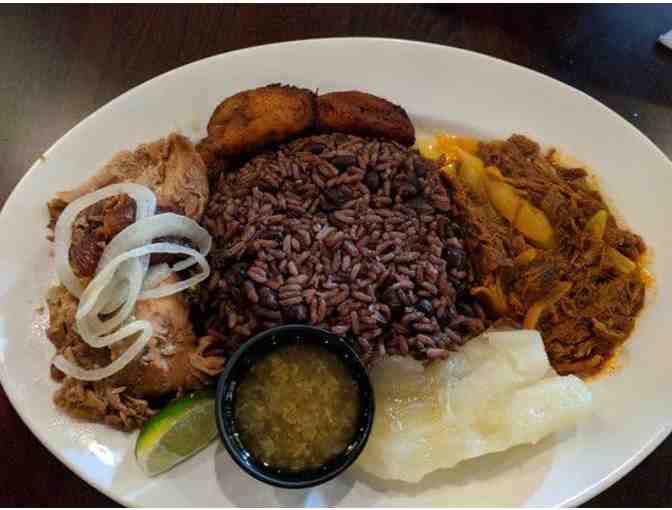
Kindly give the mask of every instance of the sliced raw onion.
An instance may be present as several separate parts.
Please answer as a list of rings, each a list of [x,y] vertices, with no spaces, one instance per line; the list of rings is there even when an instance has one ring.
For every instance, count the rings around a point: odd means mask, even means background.
[[[55,249],[56,271],[59,279],[66,289],[76,297],[80,297],[84,289],[79,279],[74,273],[69,261],[69,250],[71,245],[72,231],[72,226],[80,212],[101,200],[125,193],[135,200],[136,206],[136,221],[145,218],[154,214],[156,207],[156,198],[153,192],[147,187],[133,183],[121,183],[108,186],[91,193],[87,194],[72,202],[63,210],[56,224],[54,233],[55,243]]]
[[[150,323],[146,321],[135,321],[124,327],[134,331],[126,336],[141,332],[138,338],[115,360],[108,365],[104,367],[93,369],[85,369],[67,360],[62,354],[56,355],[52,361],[53,365],[68,376],[72,377],[79,380],[90,381],[96,381],[104,379],[120,371],[134,359],[144,348],[148,343],[152,335],[152,327]]]
[[[106,304],[101,308],[99,313],[106,314],[110,314],[116,311],[125,302],[128,292],[128,280],[119,280],[115,286],[109,288],[111,289],[110,296]]]
[[[117,256],[123,253],[150,243],[154,239],[167,236],[185,238],[197,246],[201,254],[205,256],[209,253],[212,241],[210,234],[196,222],[190,218],[172,213],[164,213],[145,218],[136,222],[125,229],[108,243],[98,264],[98,272]],[[178,262],[170,271],[167,265],[162,265],[158,268],[152,268],[145,278],[143,288],[148,289],[156,286],[171,273],[185,270],[197,263],[196,257],[190,257],[185,260]],[[105,310],[106,313],[110,313],[119,308],[128,295],[120,291]],[[143,266],[143,271],[147,269],[149,262],[149,256],[140,259]],[[202,280],[191,278],[189,286]],[[139,299],[149,299],[143,296]]]
[[[161,283],[165,278],[173,272],[170,266],[166,263],[162,263],[157,265],[150,267],[145,277],[142,290],[144,291],[155,287]]]
[[[150,243],[154,239],[167,236],[177,237],[189,239],[193,244],[197,246],[201,254],[205,256],[209,253],[212,241],[210,234],[196,222],[190,218],[171,213],[164,213],[143,219],[126,228],[108,243],[99,262],[98,272],[115,257],[123,253]],[[190,257],[175,264],[172,269],[165,263],[148,270],[143,285],[143,291],[155,287],[171,273],[185,270],[197,263],[196,258]],[[127,297],[127,289],[122,287],[108,305],[103,309],[104,313],[111,313],[119,308]],[[149,256],[140,259],[144,267],[149,261]],[[143,296],[139,299],[148,299]],[[189,285],[194,285],[193,280]]]
[[[156,199],[152,191],[138,184],[124,183],[106,187],[72,202],[63,212],[57,223],[55,233],[58,276],[69,291],[79,298],[75,327],[84,341],[93,348],[104,348],[134,335],[140,335],[121,356],[106,367],[88,370],[74,364],[61,355],[55,356],[53,364],[67,375],[77,379],[91,381],[103,379],[121,370],[145,348],[154,331],[150,322],[141,320],[128,321],[138,300],[162,298],[185,290],[206,279],[210,273],[210,267],[205,257],[211,249],[211,235],[192,219],[172,213],[155,215]],[[81,211],[100,200],[125,193],[136,201],[136,221],[113,238],[107,245],[99,262],[95,276],[84,289],[69,264],[69,247],[71,243],[72,225]],[[183,254],[188,257],[172,266],[164,264],[149,268],[150,255],[154,253]],[[171,274],[198,264],[201,270],[187,280],[160,285]],[[154,239],[167,236],[187,239],[199,249],[166,242],[152,243]]]
[[[103,291],[111,284],[116,284],[115,276],[127,279],[129,280],[128,293],[123,307],[128,317],[137,299],[137,294],[141,289],[144,276],[141,265],[139,261],[135,261],[125,264],[120,270],[120,266],[125,262],[147,254],[143,250],[141,255],[135,255],[143,249],[139,248],[120,255],[116,258],[94,277],[81,295],[75,319],[80,320],[91,312],[101,297]],[[138,290],[135,295],[131,288]]]
[[[99,342],[98,337],[108,333],[119,327],[132,313],[141,291],[143,279],[142,266],[137,258],[132,258],[119,264],[117,273],[122,273],[122,277],[127,283],[127,293],[123,306],[116,311],[112,316],[104,321],[98,320],[98,315],[109,301],[109,297],[116,289],[119,280],[108,280],[103,283],[95,282],[96,278],[91,282],[82,295],[76,316],[77,324],[80,334],[85,342],[95,348]],[[88,311],[80,315],[80,310],[82,303],[93,303],[93,307]],[[92,294],[97,297],[88,297],[89,289],[92,289]],[[100,294],[95,293],[100,288]],[[86,319],[86,325],[81,324]]]
[[[94,279],[85,290],[80,301],[76,316],[78,332],[84,341],[89,345],[96,348],[110,345],[126,337],[131,333],[125,327],[110,335],[100,336],[112,331],[123,323],[131,314],[138,299],[155,299],[177,293],[199,283],[209,275],[210,269],[205,257],[195,250],[187,247],[171,243],[153,243],[122,254],[109,263]],[[142,279],[140,265],[137,260],[152,253],[162,253],[185,254],[193,257],[201,267],[201,272],[186,280],[146,290],[141,293]],[[119,267],[130,262],[134,264],[130,266],[136,268],[129,272],[128,296],[123,306],[110,318],[103,322],[98,319],[98,315],[105,305],[112,288],[116,283],[114,276]]]
[[[192,258],[200,267],[200,272],[194,275],[189,278],[175,283],[162,285],[144,290],[138,295],[138,300],[157,299],[181,292],[194,286],[207,278],[210,273],[210,267],[204,255],[194,249],[184,246],[172,243],[156,243],[147,247],[154,247],[152,253],[161,253],[184,254],[189,255],[190,259],[179,262],[171,268],[171,272],[176,272],[181,265],[184,269],[184,263]],[[165,274],[161,280],[165,279]]]
[[[103,329],[102,322],[98,319],[98,315],[103,314],[108,315],[117,310],[125,302],[128,291],[128,281],[125,279],[118,279],[113,286],[111,285],[105,288],[89,317],[93,323],[98,323],[100,324],[99,328]],[[110,309],[110,312],[106,312],[105,309]]]
[[[89,334],[96,340],[89,344],[91,347],[98,348],[108,347],[137,333],[138,330],[137,323],[141,321],[133,321],[123,326],[113,333],[103,336]],[[87,331],[90,326],[86,319],[77,323],[80,336],[84,336],[84,331]],[[152,328],[150,322],[150,330]]]
[[[201,272],[183,281],[177,283],[164,285],[145,291],[135,298],[135,292],[129,292],[129,297],[123,308],[130,308],[129,315],[137,299],[153,299],[166,296],[188,288],[205,279],[210,273],[209,263],[201,253],[191,248],[173,243],[153,243],[133,249],[119,255],[107,264],[93,279],[82,294],[75,319],[80,320],[91,313],[106,287],[111,284],[120,265],[126,261],[155,253],[185,254],[194,258],[201,267]],[[136,279],[129,286],[137,285]],[[134,301],[131,307],[128,301]]]
[[[155,239],[168,236],[188,239],[196,246],[202,255],[207,255],[210,251],[212,239],[209,233],[195,221],[190,218],[172,213],[162,213],[139,220],[126,228],[112,239],[105,248],[98,265],[98,272],[113,259],[123,253],[150,243]],[[183,266],[180,271],[190,266]]]

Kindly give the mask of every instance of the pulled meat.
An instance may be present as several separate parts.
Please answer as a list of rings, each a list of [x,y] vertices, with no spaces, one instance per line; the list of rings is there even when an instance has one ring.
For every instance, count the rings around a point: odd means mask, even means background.
[[[52,377],[64,383],[54,396],[56,404],[79,417],[102,422],[127,430],[138,427],[153,414],[152,403],[155,399],[212,383],[212,376],[223,367],[224,359],[197,339],[189,318],[189,307],[183,295],[172,295],[160,299],[139,301],[133,313],[135,317],[152,323],[154,333],[146,348],[122,370],[110,377],[95,383],[79,381],[68,377],[52,366]],[[48,204],[52,228],[64,208],[73,200],[108,185],[123,182],[133,182],[147,186],[157,195],[157,212],[173,212],[200,220],[209,197],[209,184],[205,165],[191,142],[184,136],[172,134],[167,137],[148,144],[142,144],[133,151],[122,151],[94,175],[75,189],[59,193]],[[107,243],[135,220],[136,204],[128,195],[120,195],[97,202],[81,212],[73,224],[69,260],[75,274],[84,281],[94,276],[101,256]],[[120,356],[133,340],[120,341],[108,348],[94,349],[84,342],[74,328],[78,302],[63,286],[49,289],[47,297],[50,319],[47,335],[62,355],[85,370],[105,366]],[[174,263],[181,255],[152,254],[151,264],[164,262]],[[155,240],[189,245],[188,240],[172,237]]]
[[[129,431],[139,427],[151,417],[155,412],[146,400],[131,396],[126,387],[116,387],[104,382],[86,382],[66,377],[62,385],[54,395],[54,402],[75,417],[86,420],[101,422],[122,430]]]
[[[209,190],[205,165],[191,142],[186,137],[173,133],[167,137],[151,143],[139,145],[134,151],[121,151],[94,175],[74,189],[57,193],[48,206],[52,219],[56,218],[65,205],[84,195],[109,185],[124,182],[132,182],[146,186],[156,193],[158,207],[178,213],[199,220],[203,213],[209,197]]]
[[[75,275],[81,278],[89,278],[94,276],[98,263],[106,245],[111,239],[125,228],[134,222],[136,209],[135,202],[126,195],[121,195],[100,201],[88,207],[79,214],[73,226],[72,241],[69,251],[69,261]]]
[[[466,246],[473,260],[479,285],[485,289],[501,289],[507,303],[491,313],[540,330],[552,365],[561,374],[571,373],[588,375],[599,370],[631,333],[645,299],[645,284],[641,268],[636,264],[645,255],[646,247],[641,237],[619,226],[610,212],[598,239],[586,226],[598,211],[610,211],[599,192],[592,187],[585,169],[563,167],[556,163],[552,152],[543,157],[538,144],[521,135],[514,135],[507,140],[480,144],[478,155],[486,166],[496,166],[505,182],[514,187],[519,196],[544,213],[554,231],[555,241],[553,247],[542,247],[527,239],[499,214],[486,195],[478,194],[456,179],[457,198],[466,232]],[[614,253],[629,258],[634,269],[626,272],[618,271],[613,259]],[[494,291],[480,293],[486,297],[496,295]]]
[[[57,380],[63,380],[63,384],[54,397],[55,403],[78,417],[96,421],[101,421],[125,430],[130,430],[140,425],[153,414],[151,403],[154,399],[188,390],[201,388],[212,383],[212,378],[223,369],[225,359],[222,353],[213,348],[210,336],[199,340],[195,335],[189,317],[188,305],[181,293],[161,298],[138,302],[134,311],[135,318],[152,322],[154,333],[146,348],[122,370],[112,376],[94,383],[75,380],[60,373],[55,368],[52,372]],[[92,348],[82,340],[73,327],[77,308],[77,300],[62,286],[50,288],[47,298],[50,320],[47,336],[59,351],[71,361],[86,369],[91,369],[107,365],[123,353],[133,339],[125,340],[114,344],[108,348]],[[178,278],[172,274],[165,283],[174,283]]]
[[[145,185],[157,195],[157,212],[172,212],[200,220],[209,197],[209,187],[207,171],[201,158],[190,141],[184,136],[171,134],[167,138],[141,145],[133,151],[121,151],[97,173],[75,189],[58,193],[48,204],[51,221],[49,228],[53,228],[60,214],[67,204],[84,195],[111,184],[129,182]],[[74,273],[80,278],[87,279],[94,276],[98,263],[107,243],[122,230],[134,222],[136,211],[135,202],[125,194],[98,201],[81,212],[74,223],[72,233],[72,243],[69,249],[69,260]],[[151,263],[173,262],[178,258],[174,256],[153,254]],[[171,239],[169,241],[184,244],[182,240]]]

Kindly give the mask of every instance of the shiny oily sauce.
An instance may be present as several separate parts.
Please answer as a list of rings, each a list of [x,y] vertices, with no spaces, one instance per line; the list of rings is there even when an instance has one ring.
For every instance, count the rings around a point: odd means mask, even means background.
[[[235,402],[235,420],[242,443],[257,460],[271,467],[291,471],[299,471],[318,468],[345,450],[354,437],[357,428],[360,406],[358,387],[346,366],[338,356],[317,345],[305,344],[292,344],[272,352],[253,365],[238,387]]]

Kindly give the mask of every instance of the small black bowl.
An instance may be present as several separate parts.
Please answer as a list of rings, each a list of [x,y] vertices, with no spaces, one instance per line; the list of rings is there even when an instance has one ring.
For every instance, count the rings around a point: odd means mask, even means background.
[[[218,429],[226,449],[232,458],[243,470],[256,479],[274,486],[285,488],[304,488],[319,485],[335,477],[349,467],[356,459],[364,448],[372,428],[375,406],[373,390],[365,367],[354,350],[345,339],[323,329],[302,325],[286,325],[267,330],[255,336],[241,347],[229,360],[218,382],[216,397],[216,412]],[[317,469],[296,472],[286,471],[270,467],[255,459],[242,442],[237,431],[234,413],[237,386],[248,371],[257,361],[279,347],[298,343],[309,343],[318,345],[338,355],[349,369],[359,388],[361,407],[357,434],[348,447],[340,454]]]

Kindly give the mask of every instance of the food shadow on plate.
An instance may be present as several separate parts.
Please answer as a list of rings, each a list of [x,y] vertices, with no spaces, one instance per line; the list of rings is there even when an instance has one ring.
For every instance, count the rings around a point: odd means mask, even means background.
[[[393,480],[385,480],[366,473],[356,465],[348,471],[347,477],[365,485],[371,490],[389,497],[405,497],[412,498],[421,494],[451,487],[459,487],[475,484],[489,483],[506,476],[519,477],[520,473],[529,473],[526,484],[527,490],[515,493],[499,494],[504,499],[499,506],[516,506],[525,502],[543,482],[553,462],[553,449],[560,443],[566,441],[576,433],[574,428],[545,438],[535,445],[520,445],[505,451],[489,454],[464,461],[452,468],[438,470],[428,475],[416,484]]]
[[[239,468],[229,456],[221,441],[217,446],[215,457],[215,468],[217,481],[223,493],[234,505],[242,507],[265,507],[269,506],[292,507],[316,507],[325,506],[332,507],[338,505],[348,494],[356,482],[353,478],[340,476],[316,488],[304,489],[286,489],[276,488],[256,480]]]

